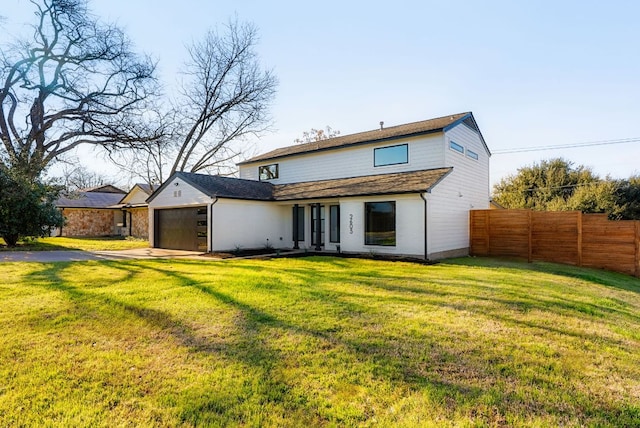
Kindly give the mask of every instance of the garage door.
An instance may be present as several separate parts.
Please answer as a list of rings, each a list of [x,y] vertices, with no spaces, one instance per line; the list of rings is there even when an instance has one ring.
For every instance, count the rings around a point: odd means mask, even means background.
[[[207,207],[195,207],[193,208],[161,209],[154,211],[155,236],[154,237],[155,247],[159,248],[189,250],[196,251],[207,251]]]

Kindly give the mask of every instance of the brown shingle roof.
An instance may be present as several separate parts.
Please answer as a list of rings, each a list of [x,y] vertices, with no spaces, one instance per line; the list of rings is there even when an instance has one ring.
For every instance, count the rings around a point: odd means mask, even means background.
[[[445,177],[454,168],[439,168],[430,170],[374,175],[359,177],[287,184],[274,185],[273,192],[274,199],[282,201],[291,200],[374,195],[411,193],[424,192],[431,189]]]
[[[358,144],[368,143],[407,136],[441,131],[449,125],[469,115],[471,112],[466,112],[447,116],[380,129],[379,129],[341,136],[315,142],[294,145],[277,149],[239,163],[239,165],[287,156],[336,148]]]
[[[419,193],[429,191],[454,169],[449,167],[420,171],[372,175],[368,176],[275,185],[270,183],[226,177],[180,172],[175,174],[196,187],[204,193],[212,197],[239,199],[271,201],[280,201],[357,196],[367,196],[391,194]],[[151,195],[147,202],[152,201],[171,180],[167,180],[164,184]]]

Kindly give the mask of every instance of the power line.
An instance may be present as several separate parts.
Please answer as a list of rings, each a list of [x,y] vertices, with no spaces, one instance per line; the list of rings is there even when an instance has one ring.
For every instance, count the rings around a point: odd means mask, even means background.
[[[630,143],[640,142],[640,137],[634,137],[630,138],[609,140],[605,140],[589,142],[555,145],[540,146],[519,148],[497,150],[493,150],[491,154],[504,154],[528,152],[560,149],[588,147]]]

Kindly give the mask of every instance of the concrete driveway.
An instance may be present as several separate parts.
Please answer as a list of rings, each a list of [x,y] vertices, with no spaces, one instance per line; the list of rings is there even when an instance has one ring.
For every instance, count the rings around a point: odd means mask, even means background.
[[[75,250],[69,251],[14,251],[0,252],[0,262],[24,261],[29,262],[50,262],[73,261],[102,260],[152,259],[161,258],[197,258],[203,254],[202,252],[175,250],[152,248],[142,248],[140,249],[135,249],[112,251],[79,251]]]

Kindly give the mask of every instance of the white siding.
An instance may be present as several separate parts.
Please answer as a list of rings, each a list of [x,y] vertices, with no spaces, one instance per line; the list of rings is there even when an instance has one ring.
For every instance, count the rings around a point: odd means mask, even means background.
[[[429,226],[428,233],[428,248],[429,254],[469,248],[469,209],[485,209],[489,207],[489,156],[478,134],[462,123],[445,133],[445,166],[453,166],[453,170],[444,180],[435,187],[431,194],[427,195],[428,203]],[[478,154],[479,160],[471,159],[465,154],[449,149],[449,144],[451,140]]]
[[[206,206],[213,202],[212,198],[197,189],[178,177],[174,177],[149,204],[149,236],[150,246],[154,248],[154,210],[164,208],[176,208],[192,206]]]
[[[204,205],[211,203],[213,199],[196,188],[186,182],[179,177],[174,177],[149,204],[149,208],[167,208],[191,206]]]
[[[279,164],[279,178],[269,181],[275,184],[342,178],[409,171],[423,170],[442,167],[445,160],[445,152],[443,148],[443,133],[438,133],[429,135],[394,140],[378,143],[312,153],[244,165],[240,165],[240,178],[258,180],[258,167],[275,163]],[[404,164],[374,167],[374,148],[392,146],[401,144],[408,144],[409,163]]]
[[[286,207],[267,202],[226,199],[219,199],[213,207],[213,228],[212,251],[227,251],[239,248],[247,249],[264,248],[268,245],[277,248],[290,247],[290,242],[285,240],[285,225],[291,223],[286,223]]]
[[[123,198],[122,203],[135,204],[144,204],[149,195],[143,191],[138,187],[135,187]]]
[[[379,197],[357,198],[349,198],[340,200],[341,212],[341,251],[348,252],[408,255],[424,257],[424,202],[419,195],[388,195]],[[385,201],[396,201],[396,246],[385,246],[365,245],[364,241],[365,233],[365,202],[381,202]]]

